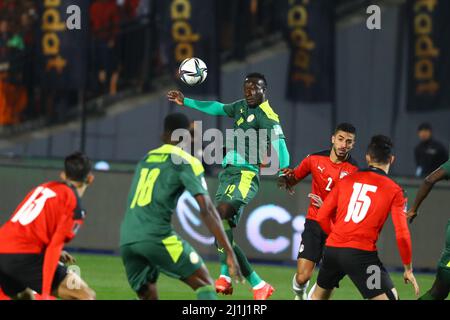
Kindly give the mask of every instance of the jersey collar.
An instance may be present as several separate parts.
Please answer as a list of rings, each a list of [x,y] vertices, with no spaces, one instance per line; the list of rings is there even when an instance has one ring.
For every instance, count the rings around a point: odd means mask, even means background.
[[[378,168],[377,168],[370,166],[369,167],[363,170],[360,171],[373,172],[381,175],[388,176],[388,174],[384,171]]]

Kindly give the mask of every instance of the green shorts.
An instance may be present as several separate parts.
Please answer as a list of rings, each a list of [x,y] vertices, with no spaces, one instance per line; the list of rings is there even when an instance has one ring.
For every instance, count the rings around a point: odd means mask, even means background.
[[[232,166],[227,166],[219,175],[219,185],[215,197],[216,204],[223,203],[229,203],[236,211],[236,215],[231,219],[229,221],[231,227],[236,227],[243,212],[244,208],[257,194],[259,187],[259,175],[253,171],[247,170],[243,170],[240,168]]]
[[[445,247],[443,251],[440,259],[438,264],[438,268],[442,268],[450,270],[450,219],[447,224],[446,233]]]
[[[163,238],[156,237],[148,240],[124,245],[119,248],[129,283],[133,290],[137,293],[146,283],[156,283],[159,275],[160,271],[173,278],[180,279],[185,279],[195,273],[203,264],[203,260],[190,245],[190,244],[181,238],[173,232],[170,236]]]

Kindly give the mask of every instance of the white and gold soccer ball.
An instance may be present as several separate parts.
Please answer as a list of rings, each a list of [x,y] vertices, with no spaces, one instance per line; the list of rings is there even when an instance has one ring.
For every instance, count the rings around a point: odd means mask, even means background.
[[[179,68],[179,75],[181,80],[186,84],[192,86],[200,84],[204,82],[207,77],[207,67],[204,61],[195,57],[185,59],[180,65]]]

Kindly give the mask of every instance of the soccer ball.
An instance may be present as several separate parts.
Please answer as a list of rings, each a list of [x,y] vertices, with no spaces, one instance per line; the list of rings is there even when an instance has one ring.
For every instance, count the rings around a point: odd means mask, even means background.
[[[193,57],[194,58],[187,58],[180,64],[179,69],[179,75],[181,80],[186,84],[192,86],[200,84],[204,82],[207,76],[207,67],[205,63],[201,59]]]

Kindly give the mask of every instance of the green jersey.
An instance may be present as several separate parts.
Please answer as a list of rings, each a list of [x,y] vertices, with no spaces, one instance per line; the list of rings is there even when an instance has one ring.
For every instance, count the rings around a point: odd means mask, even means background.
[[[278,116],[270,106],[268,100],[257,107],[253,108],[249,107],[245,100],[240,100],[233,103],[224,105],[223,109],[228,116],[234,119],[234,136],[230,137],[227,133],[227,145],[233,146],[233,150],[227,150],[223,165],[224,167],[228,164],[249,169],[256,172],[259,172],[259,165],[264,159],[262,158],[270,152],[270,143],[275,140],[284,139],[285,137],[282,130]],[[261,130],[265,128],[265,132]]]
[[[151,151],[138,163],[132,183],[128,198],[125,216],[121,226],[120,245],[134,243],[168,235],[172,232],[171,217],[180,195],[186,190],[194,196],[200,194],[208,194],[203,167],[200,161],[178,147],[166,144],[157,149]]]
[[[445,170],[447,174],[447,178],[450,178],[450,160],[448,160],[448,161],[444,163],[441,167]]]

